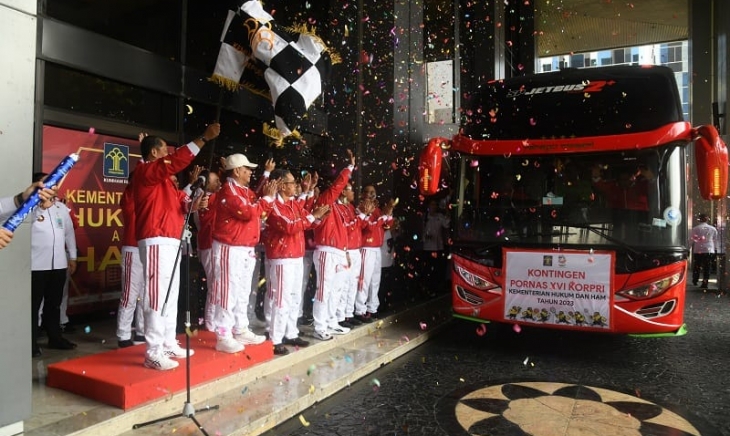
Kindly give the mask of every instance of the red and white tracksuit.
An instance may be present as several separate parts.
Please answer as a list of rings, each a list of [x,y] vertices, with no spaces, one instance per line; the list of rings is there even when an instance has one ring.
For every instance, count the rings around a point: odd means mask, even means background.
[[[267,269],[267,288],[268,296],[267,301],[270,306],[270,321],[269,328],[271,341],[275,345],[281,344],[284,338],[293,339],[298,337],[299,331],[297,327],[298,311],[302,296],[301,291],[302,287],[301,280],[303,273],[303,258],[305,250],[305,240],[304,231],[312,227],[315,219],[304,207],[300,201],[293,197],[285,201],[280,195],[275,202],[271,211],[267,218],[264,245],[266,251]]]
[[[165,349],[179,347],[176,340],[177,304],[179,292],[179,266],[178,251],[181,245],[180,237],[185,219],[184,215],[190,206],[190,198],[180,190],[169,177],[183,171],[193,160],[199,151],[198,147],[191,142],[168,155],[150,162],[140,162],[136,167],[132,177],[133,193],[136,217],[135,230],[138,241],[139,253],[144,270],[145,284],[144,312],[145,334],[147,349],[146,353],[148,358],[161,358]],[[169,288],[169,298],[163,315],[162,309]]]
[[[217,307],[214,324],[218,338],[230,338],[234,334],[242,334],[249,329],[248,305],[256,259],[255,246],[259,243],[260,233],[260,217],[271,210],[274,200],[268,196],[258,200],[253,190],[239,184],[233,178],[228,178],[217,195],[212,252],[214,272],[214,283]]]
[[[209,193],[208,207],[197,211],[194,215],[194,221],[198,230],[197,235],[197,251],[199,260],[204,270],[207,284],[207,289],[206,302],[204,312],[204,321],[207,330],[214,331],[215,304],[214,279],[214,271],[212,262],[213,228],[215,221],[215,214],[217,197],[216,193]]]
[[[322,334],[339,325],[336,314],[336,309],[342,294],[348,282],[350,264],[347,253],[349,243],[348,232],[352,225],[354,217],[348,208],[337,200],[348,182],[353,167],[349,166],[342,170],[330,188],[319,195],[314,206],[330,205],[330,213],[325,216],[314,230],[314,240],[316,248],[313,254],[313,260],[317,276],[317,287],[313,307],[314,331]]]
[[[360,251],[362,256],[361,275],[360,287],[359,287],[355,304],[355,314],[363,316],[366,312],[376,314],[379,306],[379,300],[378,296],[381,278],[381,248],[384,238],[384,226],[390,226],[393,221],[393,217],[389,215],[383,215],[379,208],[376,208],[368,218],[367,223],[362,232],[362,247]]]
[[[132,339],[132,325],[133,321],[136,334],[141,336],[144,334],[143,303],[145,283],[143,269],[139,254],[135,229],[135,221],[134,204],[132,184],[130,182],[125,189],[120,200],[120,205],[124,227],[121,254],[122,258],[121,269],[122,274],[121,281],[122,290],[117,315],[117,336],[120,341]]]

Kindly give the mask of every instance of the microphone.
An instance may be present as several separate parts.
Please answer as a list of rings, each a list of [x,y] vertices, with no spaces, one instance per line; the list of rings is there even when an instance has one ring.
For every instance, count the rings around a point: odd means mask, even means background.
[[[196,181],[192,184],[191,188],[191,192],[196,192],[194,191],[200,188],[204,189],[207,184],[207,180],[205,176],[201,175],[199,175]]]
[[[17,228],[41,201],[38,191],[41,188],[37,188],[23,203],[2,226],[13,233]],[[79,159],[79,155],[74,152],[62,160],[58,165],[44,180],[44,185],[50,187],[57,185],[61,180],[71,169]]]

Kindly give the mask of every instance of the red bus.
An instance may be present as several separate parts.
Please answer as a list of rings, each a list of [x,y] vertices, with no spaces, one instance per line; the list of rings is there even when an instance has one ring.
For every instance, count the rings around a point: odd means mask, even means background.
[[[683,319],[689,250],[688,184],[697,176],[704,199],[724,198],[727,184],[727,150],[713,126],[694,128],[684,120],[674,73],[667,67],[615,66],[548,73],[490,82],[466,97],[459,134],[452,139],[433,138],[421,156],[419,185],[423,194],[432,194],[447,187],[452,216],[451,264],[453,313],[457,317],[480,322],[490,321],[562,329],[650,335],[683,335],[686,331]],[[689,171],[687,151],[695,143],[696,169]]]

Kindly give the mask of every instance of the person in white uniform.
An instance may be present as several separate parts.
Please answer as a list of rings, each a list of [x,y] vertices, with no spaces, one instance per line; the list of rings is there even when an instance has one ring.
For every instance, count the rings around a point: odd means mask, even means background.
[[[68,350],[76,348],[76,344],[63,337],[60,325],[60,306],[67,274],[73,274],[76,269],[77,248],[73,224],[68,207],[54,198],[43,203],[42,207],[33,210],[31,228],[31,253],[32,349],[33,357],[41,356],[42,352],[37,342],[39,334],[38,317],[41,301],[45,306],[45,323],[48,336],[48,348]],[[34,182],[40,181],[46,174],[37,172],[34,176]]]

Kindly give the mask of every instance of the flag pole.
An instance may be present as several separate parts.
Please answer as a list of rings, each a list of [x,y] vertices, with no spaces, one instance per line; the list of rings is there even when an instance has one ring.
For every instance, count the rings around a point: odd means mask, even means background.
[[[217,136],[206,145],[210,148],[210,154],[207,169],[210,171],[212,171],[215,154],[216,143],[217,141]],[[217,99],[216,109],[215,122],[220,124],[220,120],[222,109],[222,103],[224,90],[222,86],[219,90],[218,101]]]

